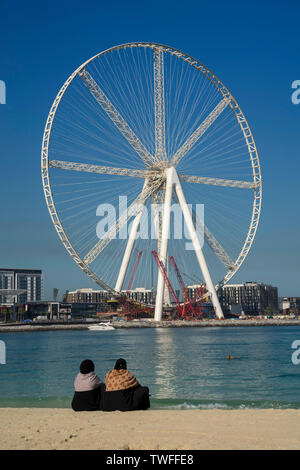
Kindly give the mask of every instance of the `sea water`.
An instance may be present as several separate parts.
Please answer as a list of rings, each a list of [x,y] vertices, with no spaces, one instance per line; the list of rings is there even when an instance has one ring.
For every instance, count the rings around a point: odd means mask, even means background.
[[[106,372],[113,368],[116,360],[121,357],[127,360],[128,369],[136,376],[140,383],[150,388],[152,409],[202,409],[219,408],[223,409],[246,408],[300,408],[300,366],[292,362],[292,343],[300,338],[300,327],[292,326],[272,327],[161,328],[119,329],[111,331],[93,331],[85,330],[30,332],[0,334],[0,339],[6,343],[6,364],[0,364],[0,407],[69,407],[74,392],[73,383],[82,359],[93,359],[97,376],[103,380]],[[227,359],[228,354],[234,357],[231,361]]]

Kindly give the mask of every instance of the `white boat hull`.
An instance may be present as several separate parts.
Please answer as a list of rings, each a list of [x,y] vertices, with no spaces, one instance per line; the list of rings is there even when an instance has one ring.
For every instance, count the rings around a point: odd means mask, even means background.
[[[92,325],[88,326],[88,329],[92,331],[110,331],[115,329],[112,325],[106,324],[94,324],[96,325]]]

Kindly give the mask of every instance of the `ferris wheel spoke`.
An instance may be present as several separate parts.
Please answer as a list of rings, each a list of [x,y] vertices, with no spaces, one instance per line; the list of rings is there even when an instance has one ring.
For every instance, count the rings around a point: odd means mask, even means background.
[[[170,162],[176,166],[189,151],[194,145],[201,137],[214,122],[227,106],[230,102],[230,98],[225,98],[218,103],[218,104],[205,119],[191,135],[181,147],[177,151],[173,156]]]
[[[93,248],[88,252],[84,258],[84,262],[88,265],[91,264],[106,247],[116,236],[122,228],[128,221],[132,217],[143,208],[145,203],[147,199],[152,193],[158,189],[162,182],[162,179],[158,179],[154,182],[145,184],[143,189],[141,193],[132,203],[122,214],[116,222],[111,226],[104,239],[99,240]]]
[[[204,238],[221,263],[227,268],[231,271],[234,269],[234,262],[219,241],[215,237],[205,224],[200,222],[194,209],[192,208],[193,217],[195,221],[196,229],[204,233]],[[178,199],[176,194],[174,191],[173,196],[176,203],[178,203]]]
[[[125,120],[114,106],[106,95],[89,73],[86,69],[82,68],[78,73],[78,74],[82,81],[89,91],[118,129],[123,136],[133,148],[141,158],[147,166],[152,165],[155,161],[155,159],[146,148],[132,130]]]
[[[140,224],[145,205],[145,202],[140,203],[139,207],[135,216],[130,232],[125,251],[123,257],[118,276],[115,287],[116,292],[121,292],[128,267],[133,248],[136,240],[137,232],[138,228]],[[145,190],[147,186],[148,182],[149,181],[145,180],[143,190]]]
[[[164,55],[162,48],[154,48],[154,102],[155,124],[155,155],[157,159],[164,160],[166,157],[165,127],[165,111],[164,88]]]
[[[209,185],[229,187],[244,188],[252,189],[256,188],[257,184],[252,182],[246,181],[233,180],[217,178],[201,177],[197,176],[183,175],[179,175],[180,180],[191,183],[204,184]]]
[[[234,269],[234,262],[226,251],[210,231],[204,223],[204,236],[205,240],[208,244],[217,257],[221,263],[231,271]]]
[[[147,176],[146,170],[136,170],[123,168],[109,167],[105,166],[93,165],[63,161],[51,160],[48,167],[81,172],[82,172],[113,175],[144,178]]]

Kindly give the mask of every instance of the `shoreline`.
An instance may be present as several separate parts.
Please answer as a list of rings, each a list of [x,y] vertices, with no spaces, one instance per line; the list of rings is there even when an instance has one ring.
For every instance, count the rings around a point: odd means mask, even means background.
[[[0,430],[1,434],[0,449],[5,450],[56,450],[80,449],[89,450],[176,450],[185,449],[196,450],[209,449],[240,450],[247,449],[276,450],[299,449],[300,445],[299,423],[300,417],[300,410],[276,410],[272,409],[260,410],[155,410],[124,412],[83,412],[77,413],[69,409],[0,408]]]
[[[156,398],[151,395],[151,411],[197,411],[220,410],[224,411],[255,410],[300,410],[300,401],[296,402],[288,401],[282,401],[273,399],[269,400],[263,399],[258,400],[250,399],[224,399],[213,398],[209,399],[193,398]],[[9,408],[18,409],[28,408],[33,409],[57,409],[70,410],[73,394],[66,396],[47,397],[27,396],[22,396],[0,397],[0,409],[5,409]]]
[[[285,320],[272,318],[274,319],[257,320],[253,319],[237,320],[232,320],[228,319],[224,320],[211,320],[189,321],[164,321],[157,323],[153,321],[112,321],[111,325],[116,329],[145,328],[189,328],[193,327],[197,328],[214,327],[246,327],[269,326],[300,326],[300,320],[295,319]],[[19,332],[44,331],[75,330],[88,330],[88,326],[90,326],[93,322],[85,323],[60,323],[56,322],[40,324],[4,324],[0,325],[0,333]],[[96,320],[93,324],[97,324]]]

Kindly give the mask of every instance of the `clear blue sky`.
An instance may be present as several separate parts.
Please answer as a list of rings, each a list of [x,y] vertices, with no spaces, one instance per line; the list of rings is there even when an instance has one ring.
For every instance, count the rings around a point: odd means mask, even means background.
[[[291,103],[291,83],[300,78],[299,0],[238,2],[214,1],[139,0],[106,2],[102,1],[54,0],[50,2],[0,0],[0,36],[1,52],[0,79],[7,83],[7,105],[0,105],[0,153],[1,161],[0,184],[1,197],[0,248],[0,267],[43,268],[45,283],[45,296],[50,298],[54,287],[59,287],[60,291],[93,285],[72,261],[59,240],[50,220],[43,196],[40,175],[40,151],[43,129],[48,112],[58,89],[74,69],[91,56],[109,47],[126,42],[147,41],[162,43],[179,49],[198,59],[214,72],[230,90],[242,108],[253,131],[261,161],[263,176],[263,211],[256,239],[247,259],[234,281],[256,280],[278,286],[280,295],[300,295],[300,220],[299,216],[300,134],[300,106]]]

